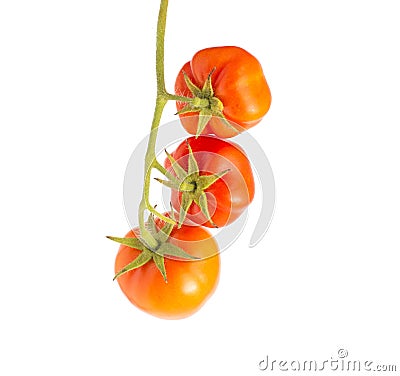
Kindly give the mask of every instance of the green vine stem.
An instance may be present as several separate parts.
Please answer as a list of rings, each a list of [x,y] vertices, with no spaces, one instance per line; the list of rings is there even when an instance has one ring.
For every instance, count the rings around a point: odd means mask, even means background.
[[[146,229],[144,216],[146,209],[167,223],[176,224],[173,219],[165,216],[157,211],[150,203],[149,199],[151,178],[152,169],[156,169],[166,176],[169,174],[164,167],[157,161],[155,151],[158,129],[163,111],[166,104],[169,100],[180,101],[188,103],[193,99],[170,94],[166,90],[165,86],[164,67],[164,44],[168,4],[168,0],[161,0],[158,18],[156,44],[156,65],[157,93],[156,102],[148,145],[145,157],[144,178],[144,183],[142,197],[139,207],[139,225],[141,237],[148,247],[153,249],[157,248],[158,242],[150,232]]]

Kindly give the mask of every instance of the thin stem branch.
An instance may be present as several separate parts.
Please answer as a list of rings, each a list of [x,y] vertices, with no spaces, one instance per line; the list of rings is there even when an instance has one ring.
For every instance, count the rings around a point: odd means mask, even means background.
[[[164,68],[164,47],[166,24],[168,4],[168,0],[161,0],[158,18],[157,28],[156,47],[156,65],[157,87],[157,95],[163,95],[166,91],[165,87]]]
[[[164,70],[164,44],[168,4],[168,0],[161,0],[158,18],[156,42],[156,68],[157,90],[157,95],[155,108],[148,145],[145,158],[144,179],[144,184],[142,198],[139,207],[139,226],[142,240],[151,248],[155,249],[158,245],[157,241],[146,228],[144,219],[145,209],[149,210],[159,217],[169,222],[175,223],[173,220],[163,216],[154,209],[149,202],[149,198],[151,171],[155,166],[158,166],[158,162],[156,163],[155,149],[158,130],[163,110],[167,102],[165,85]]]
[[[174,95],[169,93],[165,93],[165,97],[169,100],[175,101],[179,101],[185,103],[189,103],[193,102],[193,98],[189,97]]]

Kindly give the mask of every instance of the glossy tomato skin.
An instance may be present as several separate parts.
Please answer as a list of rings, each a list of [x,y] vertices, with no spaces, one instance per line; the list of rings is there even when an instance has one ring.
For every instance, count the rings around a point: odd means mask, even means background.
[[[209,212],[214,223],[219,227],[227,225],[236,220],[250,204],[254,198],[255,190],[255,185],[250,162],[242,148],[235,143],[212,136],[200,136],[197,138],[191,137],[180,144],[172,154],[173,157],[186,171],[188,167],[188,157],[189,151],[187,143],[190,145],[198,165],[201,176],[219,173],[225,170],[229,169],[230,171],[206,190]],[[208,227],[214,227],[208,220],[197,205],[194,202],[189,209],[186,218],[191,222]],[[182,194],[178,191],[173,189],[171,195],[172,204],[175,210],[179,213]],[[165,161],[165,167],[173,173],[170,162],[167,158]]]
[[[248,129],[259,123],[270,107],[271,101],[271,93],[260,64],[255,57],[243,49],[235,46],[225,46],[223,47],[214,47],[201,50],[194,55],[191,61],[186,63],[178,74],[175,85],[176,94],[188,97],[193,96],[187,87],[182,71],[186,73],[195,85],[201,88],[212,70],[216,68],[212,76],[212,83],[214,94],[224,105],[223,114],[226,118],[237,131],[233,130],[214,116],[201,134],[214,134],[219,137],[224,138],[232,137],[243,131]],[[191,134],[196,134],[198,121],[196,113],[180,114],[181,121],[185,129]],[[178,112],[186,105],[181,102],[177,102]]]
[[[139,268],[128,272],[120,276],[117,280],[122,291],[132,304],[144,311],[154,316],[165,319],[181,319],[189,316],[198,311],[213,293],[218,283],[220,271],[220,259],[218,247],[214,239],[208,231],[200,227],[192,227],[183,225],[180,229],[174,229],[168,241],[180,247],[188,253],[199,258],[199,260],[189,261],[164,257],[168,282],[166,283],[153,261],[151,261]],[[116,273],[132,261],[139,255],[140,251],[126,246],[121,245],[115,261],[115,269]],[[135,237],[137,229],[128,233],[125,237]]]

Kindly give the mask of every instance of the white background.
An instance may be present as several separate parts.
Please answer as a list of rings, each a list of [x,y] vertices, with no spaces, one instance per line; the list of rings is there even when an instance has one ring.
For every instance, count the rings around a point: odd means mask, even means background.
[[[166,81],[171,91],[178,70],[198,49],[219,45],[239,45],[260,59],[273,94],[273,104],[266,118],[250,132],[264,148],[274,170],[277,193],[275,217],[265,239],[254,249],[246,248],[252,230],[248,228],[237,243],[223,255],[220,287],[199,313],[183,321],[163,321],[142,313],[129,303],[112,280],[114,259],[118,247],[106,239],[104,235],[124,235],[128,228],[122,204],[123,176],[130,154],[149,129],[154,104],[155,84],[153,65],[157,1],[4,1],[0,4],[0,154],[1,168],[0,199],[1,233],[0,274],[1,297],[0,324],[0,373],[6,375],[253,375],[262,374],[257,364],[268,355],[277,360],[331,359],[341,347],[349,351],[349,358],[397,365],[400,370],[399,345],[399,252],[400,72],[398,2],[386,0],[281,1],[171,1],[166,38]],[[174,120],[173,103],[166,109],[163,121]]]

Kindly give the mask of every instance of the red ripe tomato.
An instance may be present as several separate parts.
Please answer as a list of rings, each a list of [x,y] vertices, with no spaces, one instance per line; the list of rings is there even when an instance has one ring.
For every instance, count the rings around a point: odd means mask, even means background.
[[[204,190],[210,219],[194,199],[187,211],[186,218],[194,223],[210,227],[216,226],[220,227],[230,224],[238,218],[253,200],[255,188],[251,165],[244,151],[236,144],[211,136],[201,136],[197,138],[192,137],[181,143],[171,155],[176,162],[187,172],[189,168],[190,146],[194,159],[196,160],[199,173],[190,175],[185,178],[186,186],[193,186],[192,192],[178,190],[173,188],[171,200],[175,210],[180,213],[184,194],[193,197],[200,194],[197,190],[201,189],[199,182],[203,176],[215,175],[228,170],[224,175]],[[165,166],[171,173],[176,174],[168,157],[165,162]]]
[[[214,292],[218,283],[220,268],[220,259],[218,246],[214,239],[208,231],[201,227],[192,227],[183,225],[180,229],[174,228],[167,241],[179,247],[187,253],[200,259],[198,260],[183,260],[172,257],[163,257],[167,276],[167,284],[153,260],[140,267],[119,276],[117,280],[121,289],[130,302],[142,310],[157,317],[167,319],[180,319],[192,315],[201,307]],[[115,263],[115,273],[117,273],[136,258],[141,251],[121,244]],[[135,232],[131,231],[125,237],[136,237]]]
[[[195,96],[188,86],[184,76],[184,72],[195,86],[202,89],[211,72],[212,93],[208,90],[202,92],[199,96],[203,101],[199,108],[192,112],[188,111],[180,114],[181,121],[185,129],[191,134],[198,135],[199,111],[202,109],[209,113],[213,112],[214,116],[210,119],[200,134],[214,134],[219,137],[224,138],[232,137],[243,131],[252,127],[260,121],[270,108],[271,100],[271,93],[260,64],[256,58],[242,48],[232,46],[206,48],[196,53],[191,60],[184,65],[177,77],[175,85],[175,93],[180,96],[191,97]],[[182,102],[177,102],[177,111],[182,111],[187,105]],[[222,109],[221,114],[228,121],[230,125],[220,119],[215,113]],[[212,99],[217,97],[217,101]]]

